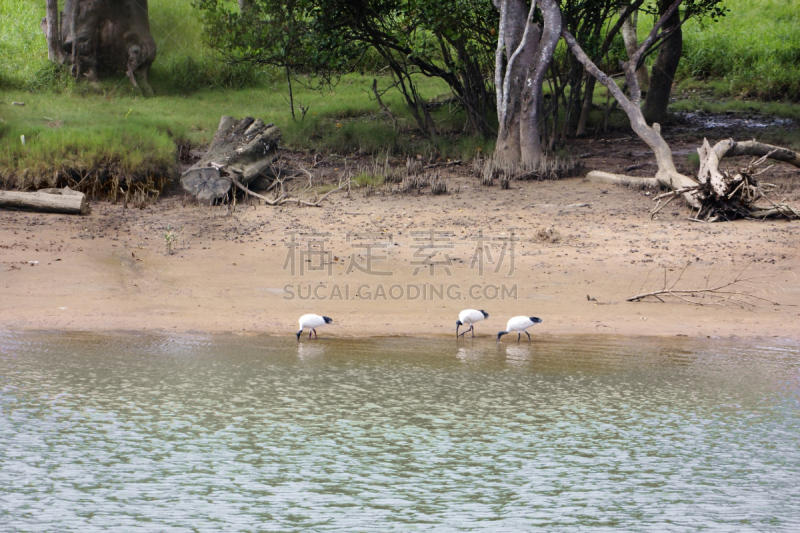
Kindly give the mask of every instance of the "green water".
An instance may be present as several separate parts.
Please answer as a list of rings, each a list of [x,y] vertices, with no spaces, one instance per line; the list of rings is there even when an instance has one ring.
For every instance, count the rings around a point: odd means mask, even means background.
[[[296,341],[292,338],[106,336],[0,333],[0,531],[529,531],[537,527],[553,531],[800,531],[800,345],[776,341],[768,346],[745,342],[590,338],[551,338],[532,343],[409,339]]]

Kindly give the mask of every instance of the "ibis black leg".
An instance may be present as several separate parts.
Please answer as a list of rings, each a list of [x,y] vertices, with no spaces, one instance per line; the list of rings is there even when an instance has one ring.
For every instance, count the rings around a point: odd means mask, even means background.
[[[528,335],[528,339],[530,343],[531,342],[531,338],[528,332],[526,331],[525,330],[527,337]]]
[[[470,330],[472,332],[472,336],[474,339],[474,326],[472,326],[471,325]]]
[[[313,329],[309,331],[309,335],[308,338],[310,341],[312,333]]]
[[[521,333],[518,332],[518,342],[520,341],[521,337]]]
[[[315,329],[313,329],[315,339],[319,338],[317,337],[317,333]]]

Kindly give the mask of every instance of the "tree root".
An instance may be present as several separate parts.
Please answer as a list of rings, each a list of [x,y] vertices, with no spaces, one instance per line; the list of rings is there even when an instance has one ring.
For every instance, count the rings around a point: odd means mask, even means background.
[[[706,139],[698,151],[700,158],[700,168],[698,174],[698,183],[694,186],[677,189],[653,198],[658,203],[651,213],[651,218],[678,196],[690,192],[696,197],[702,200],[696,214],[689,220],[709,222],[724,220],[728,221],[743,218],[759,218],[784,217],[790,219],[800,218],[800,211],[784,203],[776,203],[769,198],[768,193],[775,187],[770,184],[760,182],[755,178],[770,168],[757,170],[769,158],[773,158],[780,150],[785,160],[791,151],[758,143],[742,143],[748,151],[762,153],[768,146],[770,150],[757,159],[752,161],[735,173],[719,170],[720,156],[727,156],[738,144],[732,140],[720,142],[712,149]],[[770,205],[756,205],[759,201],[768,203]]]
[[[324,200],[329,196],[334,193],[347,188],[348,193],[353,182],[349,176],[340,180],[338,187],[326,193],[315,201],[311,202],[303,200],[297,195],[292,195],[287,192],[281,192],[280,195],[273,199],[267,197],[249,190],[247,187],[240,183],[236,175],[232,172],[226,169],[225,172],[227,179],[235,186],[246,194],[264,201],[267,205],[276,206],[294,202],[299,206],[316,207],[321,207]],[[310,184],[300,194],[310,191],[312,187]],[[281,179],[281,186],[280,190],[283,191],[283,183]]]

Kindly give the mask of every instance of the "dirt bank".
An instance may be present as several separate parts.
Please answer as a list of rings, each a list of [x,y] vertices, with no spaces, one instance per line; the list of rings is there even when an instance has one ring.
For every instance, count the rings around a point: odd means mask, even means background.
[[[323,334],[341,336],[394,335],[436,336],[453,334],[458,311],[468,307],[484,309],[492,316],[476,328],[480,337],[494,337],[512,315],[540,316],[545,322],[530,331],[540,334],[619,334],[632,335],[775,336],[800,339],[800,266],[798,222],[775,221],[708,224],[689,222],[685,206],[671,206],[650,220],[651,197],[647,191],[593,184],[577,178],[546,182],[513,182],[511,190],[481,187],[465,173],[450,176],[448,195],[336,195],[322,208],[241,206],[231,215],[224,209],[185,205],[181,197],[171,197],[141,211],[96,201],[89,218],[0,211],[0,328],[8,330],[145,330],[266,333],[292,336],[298,316],[309,311],[333,317],[334,323]],[[747,266],[746,275],[774,276],[764,282],[738,288],[763,300],[749,299],[753,305],[692,305],[681,301],[629,303],[627,297],[660,284],[665,274],[673,276],[688,264],[681,287],[702,288],[710,281],[731,280]],[[613,155],[633,153],[631,148],[598,143],[590,147],[586,166],[615,171],[638,158],[612,160]],[[164,235],[169,226],[179,233],[173,254],[167,255]],[[484,241],[475,240],[482,228]]]

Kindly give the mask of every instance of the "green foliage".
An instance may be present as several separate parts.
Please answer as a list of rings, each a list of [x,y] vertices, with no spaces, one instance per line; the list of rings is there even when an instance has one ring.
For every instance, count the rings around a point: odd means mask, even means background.
[[[487,115],[491,109],[491,76],[486,76],[493,68],[497,12],[490,0],[294,0],[289,2],[274,0],[253,0],[242,13],[225,0],[196,0],[195,4],[201,11],[209,44],[232,64],[266,65],[315,76],[323,84],[327,84],[338,75],[362,68],[363,58],[379,56],[394,78],[394,86],[399,90],[422,132],[434,136],[426,109],[417,89],[418,75],[439,78],[446,82],[467,113],[471,129],[485,133],[490,131]]]

